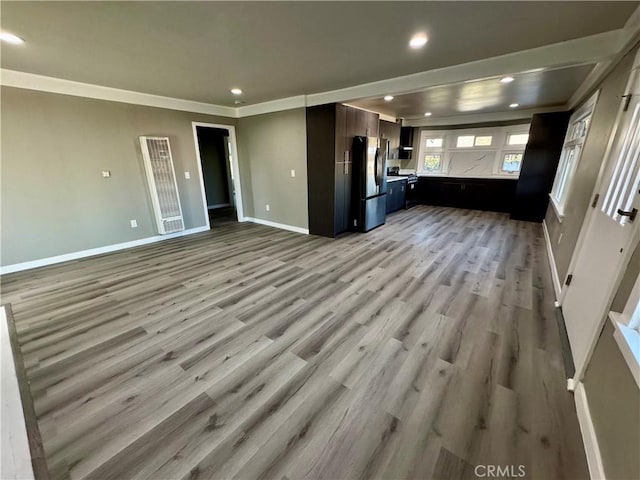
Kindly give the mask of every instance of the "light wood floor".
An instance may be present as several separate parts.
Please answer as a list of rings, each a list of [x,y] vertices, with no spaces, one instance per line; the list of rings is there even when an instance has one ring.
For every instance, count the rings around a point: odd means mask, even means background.
[[[421,206],[389,216],[386,225],[367,234],[351,234],[336,240],[296,234],[248,223],[223,226],[210,232],[112,254],[3,277],[3,301],[12,305],[49,469],[53,478],[248,479],[443,479],[474,478],[475,465],[524,465],[527,479],[587,479],[588,473],[572,397],[566,390],[559,339],[553,313],[553,295],[541,227],[537,224],[512,221],[502,214]]]

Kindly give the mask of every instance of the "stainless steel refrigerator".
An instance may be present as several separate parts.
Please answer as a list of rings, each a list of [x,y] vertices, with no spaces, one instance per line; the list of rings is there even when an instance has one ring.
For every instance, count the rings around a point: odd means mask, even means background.
[[[375,228],[385,223],[387,186],[386,168],[388,147],[388,140],[372,137],[358,136],[353,139],[352,157],[353,179],[352,192],[353,196],[352,207],[352,225],[354,230],[366,232]]]

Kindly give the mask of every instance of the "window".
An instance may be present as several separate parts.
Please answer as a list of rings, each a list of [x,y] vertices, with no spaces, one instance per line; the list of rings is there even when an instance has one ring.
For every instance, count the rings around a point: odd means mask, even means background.
[[[442,148],[443,144],[443,138],[441,137],[439,138],[427,138],[426,141],[426,147],[429,148]]]
[[[491,146],[492,142],[492,136],[476,136],[475,139],[475,146]]]
[[[523,153],[505,153],[503,157],[501,165],[501,172],[510,174],[519,172],[522,164]]]
[[[456,144],[457,148],[466,148],[473,147],[474,145],[475,136],[473,135],[469,135],[467,136],[458,136],[457,138],[457,142]]]
[[[521,134],[509,134],[508,136],[507,145],[511,146],[516,145],[526,145],[528,141],[529,135],[528,133],[525,133]]]
[[[442,171],[442,153],[427,153],[424,158],[423,170],[430,173]]]
[[[598,94],[596,92],[571,118],[569,124],[550,197],[555,211],[561,221],[564,214],[565,205],[570,193],[572,180],[579,163],[583,145],[586,139],[591,121],[591,117],[597,101]]]

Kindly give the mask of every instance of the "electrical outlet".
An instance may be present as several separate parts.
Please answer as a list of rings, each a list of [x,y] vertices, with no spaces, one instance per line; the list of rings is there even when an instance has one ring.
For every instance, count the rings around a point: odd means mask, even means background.
[[[190,173],[189,171],[185,171],[184,174],[185,179],[190,179],[191,177],[190,178]]]
[[[111,172],[109,171],[102,171],[102,176],[105,178],[109,178],[111,176]]]
[[[130,220],[131,229],[132,228],[136,228],[138,227],[137,220],[134,219]]]
[[[266,211],[270,211],[270,205],[268,204],[266,204],[265,209],[266,207]]]
[[[293,179],[296,175],[295,174],[295,170],[293,169],[291,169],[290,174],[291,172],[291,176]]]

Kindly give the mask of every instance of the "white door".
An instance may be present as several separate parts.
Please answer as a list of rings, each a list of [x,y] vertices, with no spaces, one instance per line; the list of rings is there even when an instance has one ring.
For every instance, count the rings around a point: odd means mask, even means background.
[[[640,220],[640,214],[635,216],[640,208],[640,84],[639,77],[634,69],[627,92],[633,96],[622,97],[617,130],[616,128],[599,186],[597,203],[584,233],[584,240],[570,271],[571,279],[562,303],[562,309],[576,370],[576,381],[581,379],[609,308],[617,284],[625,264],[629,258],[631,245]]]

